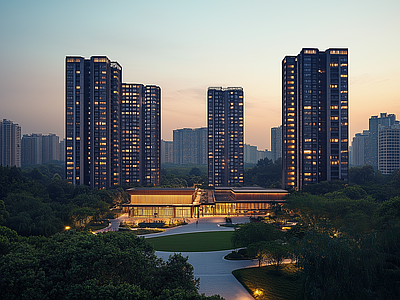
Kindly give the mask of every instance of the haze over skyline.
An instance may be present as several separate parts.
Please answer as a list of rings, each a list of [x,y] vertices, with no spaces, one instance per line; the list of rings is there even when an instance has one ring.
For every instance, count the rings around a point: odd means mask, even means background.
[[[172,140],[172,131],[177,128],[206,126],[206,96],[208,86],[244,87],[245,141],[261,149],[270,148],[270,128],[281,124],[281,61],[287,55],[296,55],[304,48],[318,48],[323,51],[329,48],[342,47],[349,49],[349,83],[350,142],[354,134],[368,128],[368,118],[383,112],[393,113],[400,117],[400,97],[396,89],[400,80],[398,69],[397,51],[400,47],[399,31],[400,27],[400,0],[369,1],[291,1],[281,2],[251,1],[121,1],[70,1],[66,2],[46,1],[6,1],[0,5],[0,29],[2,64],[0,71],[0,118],[10,119],[22,127],[22,133],[54,133],[64,138],[65,95],[64,91],[65,57],[73,55],[87,57],[103,54],[123,67],[123,82],[159,85],[162,90],[162,139]]]

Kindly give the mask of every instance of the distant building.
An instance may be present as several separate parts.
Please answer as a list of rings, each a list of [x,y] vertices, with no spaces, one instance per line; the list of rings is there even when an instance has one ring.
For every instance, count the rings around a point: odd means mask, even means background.
[[[275,161],[279,158],[282,157],[282,126],[280,125],[281,126],[271,128],[271,148],[272,160]]]
[[[21,143],[21,149],[22,165],[38,165],[47,163],[52,161],[56,161],[60,160],[59,147],[59,137],[54,134],[45,135],[32,133],[34,134],[27,134],[23,135]]]
[[[43,163],[42,148],[43,143],[42,140],[42,134],[24,134],[21,141],[21,156],[22,164],[23,166],[30,165],[39,165]]]
[[[303,185],[325,181],[339,180],[348,181],[348,165],[349,161],[348,142],[348,48],[334,48],[321,51],[315,48],[303,48],[298,56],[286,56],[282,62],[282,150],[283,176],[282,181],[283,187],[290,187],[300,189]]]
[[[257,152],[257,156],[258,158],[257,163],[260,160],[265,158],[272,159],[272,152],[270,150],[266,149],[264,151],[262,150],[258,150]]]
[[[174,163],[173,158],[173,141],[169,141],[161,140],[161,164],[168,163]]]
[[[65,162],[65,138],[59,142],[59,156],[58,160],[62,162]]]
[[[177,129],[173,131],[173,162],[180,165],[185,164],[192,164],[203,165],[207,164],[207,130],[206,126],[201,128],[189,128]]]
[[[59,136],[50,133],[49,135],[43,135],[42,138],[42,163],[47,163],[53,161],[59,160]]]
[[[272,159],[272,155],[271,151],[267,150],[268,149],[262,150],[258,150],[257,146],[253,146],[249,144],[245,144],[244,147],[244,162],[247,164],[257,164],[259,160],[266,158],[271,159]]]
[[[255,164],[259,161],[258,154],[257,146],[253,146],[249,144],[245,144],[244,147],[244,162],[247,164]]]
[[[18,124],[14,124],[13,121],[8,120],[4,118],[0,123],[0,165],[7,166],[12,166],[21,167],[21,128]]]
[[[243,185],[244,167],[244,112],[243,108],[244,102],[244,95],[243,88],[239,87],[230,87],[226,88],[218,87],[209,87],[207,93],[208,155],[208,184],[213,187],[222,186]]]
[[[396,119],[396,115],[394,114],[381,113],[379,117],[377,116],[372,116],[369,120],[369,135],[366,141],[365,156],[365,164],[372,165],[376,171],[378,168],[378,144],[379,126],[389,126],[400,123]]]
[[[394,171],[400,169],[400,124],[396,124],[388,126],[379,126],[378,131],[378,169],[381,173],[385,175],[390,174]]]
[[[369,131],[364,129],[363,133],[356,133],[352,141],[352,151],[351,155],[352,157],[351,162],[351,166],[362,166],[366,164],[366,155],[365,151],[367,143],[367,140],[369,136]]]

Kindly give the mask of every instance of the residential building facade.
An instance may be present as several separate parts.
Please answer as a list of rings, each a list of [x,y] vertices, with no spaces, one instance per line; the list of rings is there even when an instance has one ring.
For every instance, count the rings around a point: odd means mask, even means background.
[[[168,163],[174,163],[173,158],[173,141],[169,141],[161,140],[161,164]]]
[[[366,163],[366,150],[367,142],[369,135],[369,131],[364,129],[363,133],[356,133],[352,141],[351,166],[355,166],[359,167],[365,165]]]
[[[43,145],[42,138],[42,134],[24,134],[21,141],[21,162],[22,166],[31,165],[39,165],[43,163],[42,147]]]
[[[279,158],[283,157],[282,156],[282,126],[280,125],[281,126],[271,128],[271,150],[272,160],[275,161]]]
[[[42,135],[42,163],[46,163],[59,160],[59,136],[49,133],[51,134],[46,135]]]
[[[123,84],[122,79],[122,66],[117,62],[110,61],[106,56],[92,56],[89,60],[82,57],[66,57],[66,82],[65,86],[66,98],[66,177],[69,182],[78,185],[86,185],[92,188],[106,188],[124,183],[129,184],[133,183],[145,185],[149,183],[159,185],[160,139],[160,103],[161,95],[160,88],[156,86],[146,86],[134,84]],[[139,160],[135,155],[140,152],[143,157]],[[136,172],[140,172],[138,178],[132,175]],[[126,99],[132,96],[138,99]],[[133,146],[142,148],[137,149]]]
[[[249,164],[256,164],[258,161],[258,156],[259,158],[257,146],[255,146],[248,144],[244,144],[244,163]]]
[[[207,130],[206,126],[201,128],[186,128],[173,130],[173,162],[180,165],[185,164],[207,165]]]
[[[18,124],[14,124],[13,121],[6,119],[0,120],[0,165],[7,166],[12,166],[21,167],[21,128]]]
[[[286,56],[282,62],[282,151],[283,175],[282,182],[283,186],[299,189],[305,184],[316,183],[323,181],[339,180],[348,181],[348,165],[349,161],[348,144],[348,50],[344,48],[330,49],[323,51],[313,48],[305,48],[296,56]]]
[[[122,179],[123,184],[130,184],[147,185],[151,184],[160,185],[160,166],[161,162],[160,151],[161,126],[160,128],[161,116],[160,106],[161,94],[161,89],[157,86],[147,86],[140,84],[134,84],[122,83],[121,129]]]
[[[378,133],[378,169],[382,174],[386,175],[390,174],[394,171],[400,169],[400,124],[395,124],[388,126],[379,126]]]
[[[376,171],[378,168],[378,144],[379,126],[389,126],[399,123],[396,120],[396,115],[394,114],[380,113],[380,116],[372,116],[369,120],[369,135],[366,141],[365,154],[365,164],[372,165]]]
[[[244,95],[243,88],[239,87],[230,87],[226,88],[218,87],[209,87],[207,93],[208,155],[208,185],[214,187],[223,186],[243,185],[244,167]]]

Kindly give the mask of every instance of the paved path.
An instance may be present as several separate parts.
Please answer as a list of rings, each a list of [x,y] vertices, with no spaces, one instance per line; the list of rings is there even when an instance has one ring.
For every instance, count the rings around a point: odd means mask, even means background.
[[[147,234],[143,236],[148,237],[171,235],[198,232],[221,231],[234,231],[233,227],[218,226],[218,224],[222,224],[226,222],[224,217],[205,217],[198,219],[186,219],[190,222],[188,224],[172,228],[169,228],[162,232],[154,234]],[[249,221],[249,217],[232,217],[232,223],[244,223]]]
[[[240,283],[236,279],[232,274],[232,270],[255,266],[259,264],[254,260],[242,260],[232,261],[224,260],[223,257],[227,254],[231,252],[231,250],[225,250],[223,251],[201,252],[182,252],[183,256],[188,257],[188,261],[194,268],[194,274],[195,278],[200,278],[200,285],[199,292],[204,293],[208,296],[218,294],[228,300],[255,300]],[[157,256],[166,260],[172,253],[170,252],[156,251]]]
[[[110,224],[105,228],[98,230],[94,232],[95,234],[104,232],[113,231],[117,231],[119,230],[119,226],[121,221],[122,220],[118,218],[116,219],[109,219]]]
[[[255,300],[236,279],[232,274],[232,270],[255,266],[259,265],[256,260],[247,260],[229,261],[222,258],[232,250],[225,250],[223,251],[201,252],[182,252],[183,256],[188,257],[188,261],[194,268],[194,276],[200,279],[200,285],[199,292],[204,293],[208,296],[218,294],[228,300]],[[178,234],[194,232],[217,231],[230,231],[235,230],[231,227],[221,227],[217,225],[226,221],[221,217],[206,217],[208,218],[195,219],[191,219],[191,222],[187,225],[169,229],[161,233],[145,235],[146,238],[158,236]],[[157,256],[166,260],[173,252],[156,251]],[[243,223],[248,221],[248,217],[232,217],[233,223]],[[196,220],[199,220],[197,225]]]

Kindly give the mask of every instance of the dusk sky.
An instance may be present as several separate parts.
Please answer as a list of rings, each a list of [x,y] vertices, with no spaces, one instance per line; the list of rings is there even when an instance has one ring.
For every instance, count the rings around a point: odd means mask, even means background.
[[[281,61],[287,55],[297,55],[302,48],[313,47],[321,50],[337,47],[349,48],[349,88],[350,136],[367,128],[369,117],[383,112],[394,113],[400,120],[400,63],[399,59],[400,41],[400,0],[278,1],[206,1],[53,1],[1,1],[0,8],[0,52],[2,59],[0,70],[0,118],[12,120],[20,125],[23,133],[54,133],[64,138],[64,97],[65,57],[71,55],[83,56],[104,55],[123,66],[123,82],[159,85],[162,90],[162,139],[172,140],[172,131],[177,128],[206,126],[206,91],[209,86],[243,87],[245,95],[245,142],[254,145],[260,149],[270,148],[270,128],[281,124]]]

